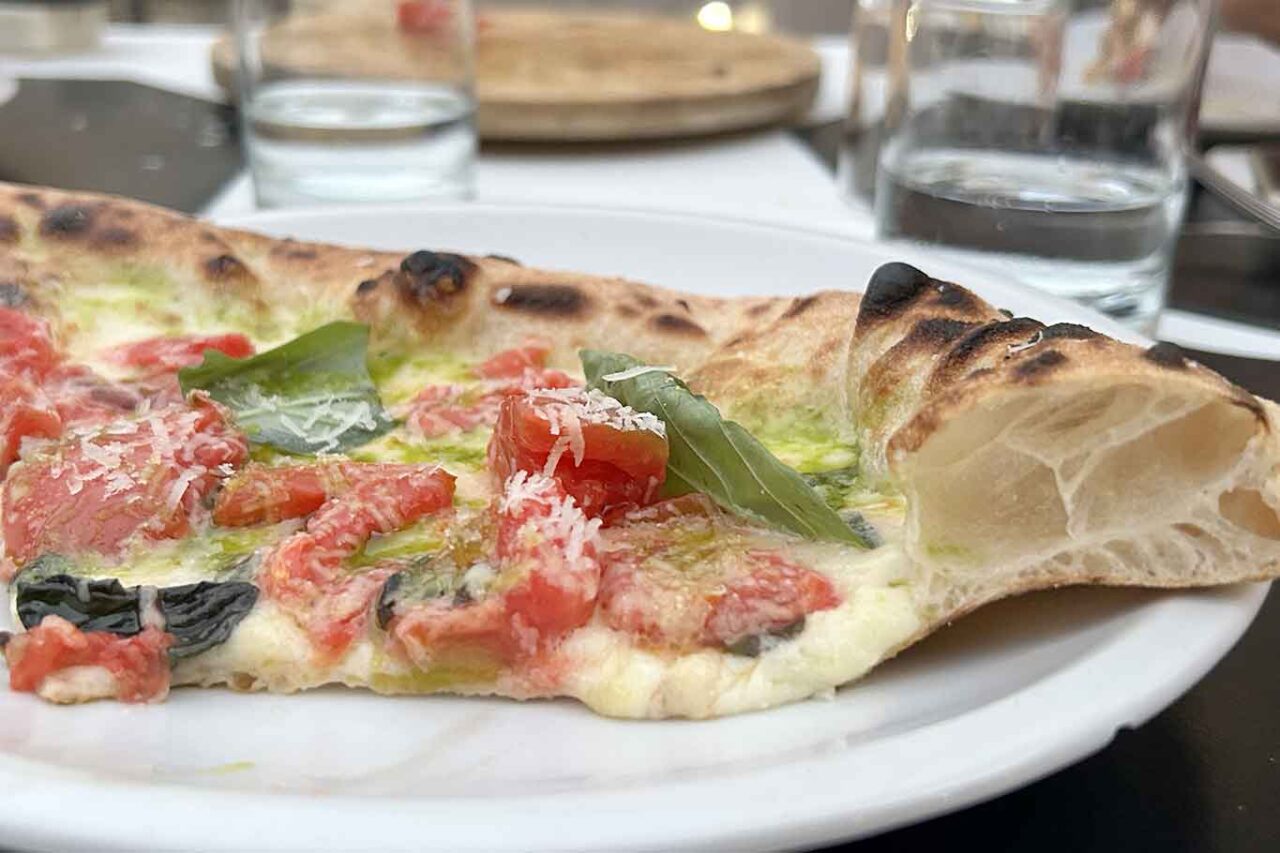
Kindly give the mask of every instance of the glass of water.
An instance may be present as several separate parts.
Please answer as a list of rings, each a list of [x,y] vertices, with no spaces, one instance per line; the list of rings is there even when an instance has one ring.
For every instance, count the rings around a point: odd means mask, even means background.
[[[1185,158],[1198,105],[1214,11],[1213,0],[892,0],[878,14],[886,30],[882,113],[874,195],[877,232],[881,237],[924,242],[1000,269],[1035,287],[1080,301],[1138,328],[1151,331],[1163,301],[1173,249],[1185,205],[1187,182]]]
[[[237,78],[244,140],[259,206],[272,207],[325,203],[375,202],[471,198],[476,147],[474,81],[474,15],[468,0],[237,0],[232,4],[238,52]]]

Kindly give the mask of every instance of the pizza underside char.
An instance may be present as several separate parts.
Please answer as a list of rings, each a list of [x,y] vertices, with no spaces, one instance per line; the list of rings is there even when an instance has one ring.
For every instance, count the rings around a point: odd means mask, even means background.
[[[457,693],[576,698],[603,715],[710,718],[828,693],[973,607],[1020,591],[1079,582],[1180,588],[1274,577],[1280,548],[1274,408],[1163,345],[1142,351],[1082,327],[1007,316],[963,288],[897,263],[878,270],[863,295],[827,291],[800,298],[711,299],[622,280],[526,268],[510,258],[428,251],[394,254],[284,240],[217,227],[132,201],[0,184],[0,454],[5,573],[20,629],[5,644],[11,686],[57,702],[161,699],[178,684],[287,692],[336,683],[387,693]]]

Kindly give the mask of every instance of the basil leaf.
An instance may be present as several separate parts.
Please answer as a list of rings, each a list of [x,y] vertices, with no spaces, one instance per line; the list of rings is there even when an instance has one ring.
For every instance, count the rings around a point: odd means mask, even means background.
[[[252,442],[297,454],[343,451],[363,444],[391,429],[393,421],[384,410],[366,364],[368,328],[360,324],[340,321],[324,325],[276,348],[245,359],[234,359],[214,350],[205,351],[203,363],[179,370],[179,382],[184,395],[199,388],[232,410],[236,420]]]
[[[797,471],[784,464],[737,422],[725,420],[715,406],[664,371],[649,371],[614,381],[603,378],[644,364],[629,355],[585,349],[579,353],[588,385],[639,411],[649,412],[665,422],[669,451],[665,490],[670,496],[696,491],[708,494],[721,506],[765,521],[808,538],[835,540],[870,548],[870,543],[847,525]]]

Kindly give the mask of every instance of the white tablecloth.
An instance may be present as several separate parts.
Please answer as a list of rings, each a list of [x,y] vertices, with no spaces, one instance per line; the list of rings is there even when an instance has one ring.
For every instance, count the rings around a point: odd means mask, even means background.
[[[857,236],[871,236],[869,212],[843,202],[827,169],[788,132],[777,130],[709,140],[615,148],[523,150],[519,153],[483,153],[477,167],[477,194],[481,200],[567,203],[691,212],[773,221]],[[221,99],[212,77],[208,51],[217,31],[207,27],[113,25],[100,48],[82,55],[44,59],[0,58],[0,99],[6,98],[4,81],[18,76],[129,79],[199,97]],[[1235,354],[1280,358],[1280,333],[1170,310],[1161,321],[1160,337],[1190,346]],[[813,118],[827,119],[839,114],[848,62],[843,39],[825,38],[816,43],[824,63],[824,76]],[[247,177],[241,175],[204,212],[214,218],[253,211],[254,203]]]

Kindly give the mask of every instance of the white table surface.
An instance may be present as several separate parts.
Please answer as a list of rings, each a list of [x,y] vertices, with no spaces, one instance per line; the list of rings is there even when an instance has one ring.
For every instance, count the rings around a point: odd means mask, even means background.
[[[776,130],[723,138],[655,145],[563,150],[547,149],[481,154],[477,169],[477,198],[487,201],[524,201],[681,211],[779,222],[868,238],[872,231],[869,211],[844,203],[829,172],[807,148],[786,131]],[[0,102],[6,97],[6,80],[21,76],[133,80],[202,98],[222,99],[211,73],[208,50],[218,30],[208,27],[111,25],[100,48],[83,54],[41,59],[0,56]],[[1169,310],[1161,321],[1160,337],[1189,346],[1233,354],[1280,358],[1280,333]],[[841,113],[849,56],[843,39],[825,36],[814,43],[824,63],[824,75],[811,120],[830,120]],[[253,211],[254,202],[247,176],[239,176],[203,212],[214,218]]]

